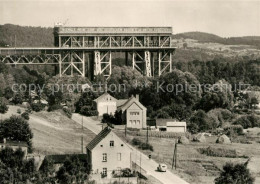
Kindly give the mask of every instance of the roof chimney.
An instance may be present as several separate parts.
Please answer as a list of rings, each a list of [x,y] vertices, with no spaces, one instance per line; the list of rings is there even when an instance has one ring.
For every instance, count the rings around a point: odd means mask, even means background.
[[[139,94],[136,94],[136,98],[139,102]]]

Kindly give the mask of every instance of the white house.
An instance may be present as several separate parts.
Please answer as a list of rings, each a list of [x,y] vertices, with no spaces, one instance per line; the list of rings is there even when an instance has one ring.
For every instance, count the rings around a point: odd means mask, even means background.
[[[134,96],[131,97],[127,100],[120,106],[118,106],[117,111],[122,111],[122,118],[124,122],[126,122],[127,127],[130,128],[136,128],[140,129],[142,128],[146,128],[147,124],[146,119],[146,113],[147,109],[139,102],[139,98],[138,94],[135,98]]]
[[[98,112],[98,116],[103,116],[104,113],[105,115],[105,113],[114,115],[115,112],[117,108],[117,99],[116,99],[109,94],[108,93],[104,93],[104,94],[100,96],[96,99],[94,101],[96,105],[96,108]]]
[[[118,100],[107,93],[105,93],[93,101],[96,105],[96,107],[99,116],[103,116],[105,113],[114,115],[116,111],[122,111],[122,116],[123,122],[125,122],[128,128],[136,128],[140,129],[142,128],[146,128],[147,124],[146,119],[146,115],[147,111],[146,107],[142,105],[139,101],[139,95],[136,95],[136,97],[132,96],[128,99],[120,99]]]
[[[126,168],[130,168],[131,170],[131,153],[132,151],[130,147],[123,141],[108,127],[106,127],[88,144],[86,148],[87,150],[87,154],[88,162],[90,165],[91,170],[93,174],[100,174],[103,176],[111,177],[112,172]]]
[[[174,119],[156,119],[156,128],[160,131],[174,132],[178,132],[182,133],[186,132],[186,122],[181,122]]]
[[[20,149],[24,152],[24,156],[27,156],[28,150],[28,146],[26,142],[21,141],[17,141],[7,140],[4,138],[4,139],[0,141],[0,150],[5,149],[7,147],[9,147],[13,149],[14,151],[18,149],[18,148],[22,148]]]

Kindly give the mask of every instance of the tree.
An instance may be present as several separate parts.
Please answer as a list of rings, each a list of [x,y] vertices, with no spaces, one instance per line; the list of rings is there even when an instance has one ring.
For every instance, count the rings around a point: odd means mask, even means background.
[[[14,93],[11,87],[6,87],[4,91],[4,97],[7,99],[9,99],[13,97]]]
[[[213,120],[215,127],[220,127],[226,122],[230,122],[234,117],[234,116],[228,109],[216,108],[218,109],[213,109],[208,112],[207,113],[208,117]]]
[[[198,127],[198,130],[199,132],[206,131],[212,128],[213,128],[213,123],[212,121],[208,116],[203,110],[199,110],[195,112],[191,117],[189,121],[190,125],[188,126],[193,129],[196,127],[197,124]],[[191,125],[194,124],[195,124],[195,125]]]
[[[29,126],[28,122],[24,119],[18,116],[13,115],[8,119],[6,119],[0,123],[0,139],[6,138],[7,139],[17,141],[22,141],[27,142],[30,151],[32,149],[31,142],[32,137],[33,139],[33,134]]]
[[[79,99],[75,104],[75,109],[76,107],[75,112],[78,113],[82,113],[80,112],[85,113],[88,109],[92,110],[90,109],[95,109],[93,105],[93,100],[97,98],[98,96],[99,95],[91,91],[87,91],[87,92],[82,93],[81,97]],[[82,108],[83,106],[87,106],[83,108],[85,108],[85,110],[82,109]]]
[[[80,160],[79,159],[77,156],[72,156],[71,158],[67,158],[63,165],[58,171],[56,177],[59,183],[65,184],[76,183],[83,183],[88,179],[89,169],[87,161],[85,159],[84,161]]]
[[[21,118],[22,116],[25,120],[29,120],[30,118],[29,117],[29,113],[28,112],[24,112],[21,114]]]
[[[251,115],[246,115],[242,116],[235,120],[233,122],[234,125],[241,125],[244,129],[256,127],[260,127],[260,118],[257,116],[253,114],[249,114]]]
[[[215,179],[215,184],[252,184],[254,183],[254,179],[249,170],[247,167],[247,164],[238,164],[228,163],[223,167],[223,171],[221,172],[219,177]]]
[[[5,102],[3,102],[2,98],[0,101],[0,112],[1,114],[5,114],[8,110],[8,107]]]
[[[183,48],[186,49],[187,49],[188,45],[185,41],[183,44]]]
[[[191,107],[195,105],[201,97],[201,91],[199,87],[199,82],[196,78],[195,76],[188,72],[184,72],[175,69],[175,70],[170,73],[165,74],[160,77],[158,82],[157,83],[157,88],[161,101],[161,105],[168,105],[172,103],[181,104],[183,104],[187,106],[191,106]]]
[[[126,66],[121,67],[117,66],[116,66],[112,69],[112,73],[109,79],[108,80],[108,89],[110,93],[112,93],[113,96],[118,99],[123,98],[128,98],[130,95],[130,91],[132,91],[134,89],[142,89],[151,84],[150,79],[144,76],[139,72],[137,70],[133,70],[132,67]]]
[[[46,156],[42,163],[39,169],[39,170],[43,176],[48,177],[48,178],[53,175],[53,174],[55,171],[53,161],[48,159]]]
[[[199,107],[204,110],[207,111],[208,111],[215,108],[226,108],[231,109],[233,106],[233,98],[232,87],[229,83],[224,80],[220,80],[211,87],[209,89],[205,89],[206,91],[203,96],[199,104]]]
[[[18,91],[17,95],[16,93],[12,101],[14,104],[22,104],[23,100],[23,96],[20,91],[19,93]]]

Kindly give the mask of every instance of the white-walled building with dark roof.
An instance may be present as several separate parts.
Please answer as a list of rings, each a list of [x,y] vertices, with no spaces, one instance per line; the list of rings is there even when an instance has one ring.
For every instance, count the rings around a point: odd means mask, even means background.
[[[104,176],[111,177],[111,175],[113,171],[117,171],[126,168],[130,168],[131,170],[131,155],[132,149],[121,139],[108,127],[106,127],[86,146],[88,162],[90,165],[90,169],[91,167],[92,174],[100,174]]]

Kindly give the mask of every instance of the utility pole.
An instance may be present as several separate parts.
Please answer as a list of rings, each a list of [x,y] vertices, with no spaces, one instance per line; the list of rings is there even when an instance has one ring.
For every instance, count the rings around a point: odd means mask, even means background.
[[[175,165],[175,171],[177,167],[177,145],[178,143],[175,139],[174,151],[173,155],[172,168],[172,170]]]
[[[125,138],[127,135],[127,124],[125,124]]]
[[[177,167],[177,146],[178,142],[176,142],[175,147],[175,171]]]
[[[84,145],[83,142],[83,136],[84,132],[83,131],[84,131],[83,122],[83,114],[82,117],[82,132],[81,143],[81,150],[83,155],[84,150],[83,145]]]
[[[146,140],[147,145],[149,143],[148,136],[148,125],[147,127]]]

